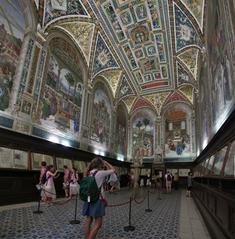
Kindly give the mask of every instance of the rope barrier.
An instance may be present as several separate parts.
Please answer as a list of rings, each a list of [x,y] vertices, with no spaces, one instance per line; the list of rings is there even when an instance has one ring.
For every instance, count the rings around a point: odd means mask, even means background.
[[[135,203],[140,204],[141,204],[145,201],[146,197],[144,197],[141,201],[137,201],[135,197],[134,199]]]
[[[106,206],[109,207],[117,207],[129,204],[129,200],[126,202],[125,202],[118,204],[114,204],[112,205],[113,204]]]
[[[64,205],[73,199],[75,198],[73,197],[70,198],[62,202],[56,202],[55,201],[53,202],[54,201],[50,202],[54,205],[60,205],[60,206]]]
[[[152,212],[152,211],[149,206],[149,197],[150,191],[148,189],[148,193],[147,196],[148,194],[147,201],[147,207],[149,208],[145,209],[145,212]]]

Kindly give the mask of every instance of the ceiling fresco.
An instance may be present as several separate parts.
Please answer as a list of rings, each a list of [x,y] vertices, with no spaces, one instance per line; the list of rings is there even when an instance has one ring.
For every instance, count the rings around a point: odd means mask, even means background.
[[[187,7],[190,12],[195,18],[198,24],[202,31],[203,25],[203,20],[204,6],[205,0],[182,0],[183,4]]]
[[[42,23],[42,27],[44,32],[54,28],[59,28],[71,36],[80,48],[89,68],[89,78],[91,82],[98,76],[102,75],[109,84],[116,102],[123,100],[129,112],[132,108],[135,99],[142,97],[160,114],[162,107],[166,104],[173,101],[187,101],[193,104],[193,96],[197,89],[198,85],[197,81],[198,73],[197,75],[198,62],[201,56],[200,50],[202,46],[203,38],[203,19],[205,0],[93,0],[63,0],[59,5],[53,0],[44,1],[44,13]]]
[[[118,85],[122,72],[121,70],[109,70],[111,71],[106,71],[101,74],[101,76],[103,76],[105,78],[109,85],[112,91],[113,95],[114,98],[116,94],[116,92]]]
[[[89,15],[84,6],[80,1],[76,0],[64,0],[60,1],[48,0],[43,2],[45,2],[44,8],[44,12],[43,25],[45,26],[57,19],[60,18],[65,18],[79,15],[89,17]]]
[[[178,58],[184,63],[187,68],[191,73],[196,81],[197,79],[197,63],[199,51],[199,49],[195,48],[191,48],[187,50],[186,50],[182,53],[178,55]]]
[[[167,98],[170,94],[172,92],[161,92],[159,93],[158,93],[150,95],[145,96],[145,100],[146,99],[151,102],[154,106],[154,107],[156,110],[158,115],[160,116],[161,110],[163,105]]]
[[[127,79],[125,75],[123,75],[123,76],[120,83],[119,84],[119,89],[117,94],[117,98],[119,102],[121,99],[127,97],[125,96],[135,95],[135,94]]]
[[[138,85],[139,93],[144,93],[151,89],[151,91],[172,87],[172,82],[175,77],[171,74],[173,62],[171,57],[172,53],[169,39],[171,39],[170,30],[167,24],[169,25],[168,10],[167,1],[157,1],[153,0],[143,1],[118,1],[102,0],[97,2],[96,6],[93,6],[99,13],[103,20],[103,22],[109,30],[109,34],[113,37],[110,40],[114,43],[113,46],[119,49],[121,58],[125,64],[133,83]],[[153,82],[159,82],[158,84],[152,85]]]
[[[84,22],[80,22],[74,21],[72,22],[63,22],[57,25],[56,27],[60,28],[70,34],[72,38],[76,41],[84,56],[88,66],[90,62],[91,49],[93,36],[95,28],[95,24]]]
[[[109,48],[103,39],[101,35],[98,32],[96,40],[95,53],[93,65],[93,77],[99,73],[100,72],[104,70],[110,69],[117,68],[119,67],[117,62],[112,54],[111,50]]]

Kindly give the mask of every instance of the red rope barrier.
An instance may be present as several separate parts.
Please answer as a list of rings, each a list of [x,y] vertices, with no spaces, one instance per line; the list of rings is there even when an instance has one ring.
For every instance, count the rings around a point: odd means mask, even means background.
[[[146,197],[142,199],[144,200],[138,201],[136,199],[135,197],[134,199],[135,203],[140,204],[144,202],[146,198]]]
[[[118,204],[109,205],[106,207],[117,207],[129,204],[129,201],[126,202]]]
[[[57,202],[53,201],[55,202],[52,201],[52,204],[55,205],[60,205],[60,206],[65,204],[72,200],[73,199],[75,198],[72,197],[62,202]]]

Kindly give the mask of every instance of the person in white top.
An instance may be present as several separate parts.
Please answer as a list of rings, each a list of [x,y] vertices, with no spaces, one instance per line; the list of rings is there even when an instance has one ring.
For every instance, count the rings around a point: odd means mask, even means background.
[[[86,239],[94,239],[102,225],[102,218],[105,214],[105,205],[103,184],[107,176],[112,174],[116,172],[113,166],[106,161],[99,157],[98,157],[94,159],[93,159],[90,164],[87,170],[86,176],[93,175],[95,178],[98,188],[100,188],[101,189],[100,198],[97,202],[93,203],[85,202],[83,208],[83,213],[82,211],[83,216],[86,216],[86,220],[84,226]],[[93,221],[94,218],[95,220],[95,224],[91,229],[91,225]],[[103,170],[104,167],[108,168],[106,169],[108,170]]]
[[[165,176],[166,186],[166,192],[169,193],[171,192],[172,178],[172,177],[169,171],[168,171]]]

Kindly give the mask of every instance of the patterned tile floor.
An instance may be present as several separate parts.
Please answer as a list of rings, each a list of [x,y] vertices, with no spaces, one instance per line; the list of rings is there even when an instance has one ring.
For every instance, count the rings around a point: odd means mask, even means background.
[[[135,230],[131,232],[125,232],[123,227],[128,225],[128,216],[129,204],[118,207],[110,207],[106,208],[106,216],[104,217],[103,226],[98,235],[97,238],[102,239],[127,239],[131,238],[136,239],[170,239],[179,238],[179,219],[181,199],[181,191],[175,191],[170,194],[162,194],[162,200],[158,200],[158,196],[157,193],[150,193],[150,207],[153,212],[145,212],[147,205],[147,198],[143,203],[138,204],[133,201],[132,208],[132,224],[135,228]],[[82,202],[78,200],[78,219],[81,220],[81,224],[75,225],[70,225],[69,221],[74,219],[74,207],[75,201],[73,200],[61,205],[58,204],[64,202],[60,200],[57,204],[50,206],[44,205],[40,206],[43,212],[42,214],[35,214],[32,212],[36,210],[35,202],[33,205],[23,207],[4,210],[0,210],[0,238],[15,239],[34,239],[38,238],[49,239],[69,239],[71,238],[84,239],[83,226],[84,219],[81,215]],[[110,205],[128,201],[131,193],[125,189],[115,194],[108,194],[107,197]],[[147,191],[143,191],[138,193],[137,201],[141,201],[142,198],[147,195]]]

